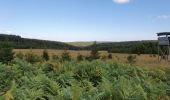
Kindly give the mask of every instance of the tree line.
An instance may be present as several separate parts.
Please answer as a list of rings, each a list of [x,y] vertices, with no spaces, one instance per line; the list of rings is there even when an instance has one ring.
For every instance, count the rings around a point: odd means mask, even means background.
[[[84,47],[79,47],[67,44],[67,43],[53,41],[43,40],[33,39],[23,38],[20,36],[14,35],[10,35],[0,34],[0,48],[3,48],[3,44],[7,42],[11,45],[12,48],[19,49],[31,49],[29,48],[36,49],[53,49],[76,50],[93,50],[95,48],[100,51],[102,50],[107,51],[110,53],[125,53],[142,54],[157,54],[157,44],[158,44],[156,40],[144,41],[134,41],[120,42],[116,42],[98,43],[96,41],[96,45],[95,43],[92,45]]]

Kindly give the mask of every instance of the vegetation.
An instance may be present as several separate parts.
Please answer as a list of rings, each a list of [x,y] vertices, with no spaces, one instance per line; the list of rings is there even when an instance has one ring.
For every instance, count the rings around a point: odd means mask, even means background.
[[[84,55],[79,54],[76,61],[72,59],[69,52],[65,50],[60,57],[57,55],[53,55],[51,60],[46,50],[43,51],[43,56],[39,56],[34,54],[31,49],[29,53],[24,54],[20,52],[15,55],[16,58],[14,60],[14,54],[11,47],[3,45],[0,50],[0,100],[170,100],[170,68],[145,69],[147,68],[138,67],[132,64],[136,62],[136,55],[130,55],[124,58],[130,63],[128,64],[114,63],[112,60],[112,54],[100,56],[98,51],[101,47],[95,42],[91,48],[91,52],[90,56],[86,57],[86,61],[83,56]],[[133,50],[139,54],[144,52],[139,50],[135,49]],[[153,51],[150,48],[146,53]],[[116,56],[117,60],[121,59],[117,56]],[[13,38],[15,42],[15,38]],[[101,58],[102,60],[98,59]]]
[[[52,41],[43,40],[31,39],[23,38],[19,36],[14,35],[10,35],[0,34],[0,47],[2,47],[1,43],[2,44],[6,42],[6,40],[8,40],[12,47],[16,49],[31,49],[29,48],[36,49],[44,49],[44,48],[48,49],[52,49],[77,50],[93,50],[94,47],[98,49],[98,51],[105,50],[103,51],[107,51],[111,53],[126,53],[141,54],[157,54],[157,41],[140,41],[116,42],[96,42],[96,44],[95,44],[92,42],[79,42],[78,41],[76,46],[70,45],[71,44],[76,44],[76,43],[67,43]]]
[[[70,61],[71,59],[69,52],[67,52],[66,50],[62,53],[61,58],[61,60],[64,61]]]
[[[0,50],[0,62],[5,63],[3,64],[7,64],[11,62],[11,61],[14,57],[14,51],[13,53],[11,46],[7,43],[3,43],[5,44],[0,45],[4,47],[2,48],[1,46]]]
[[[98,50],[102,50],[107,51],[111,53],[126,53],[141,54],[157,54],[157,41],[128,41],[126,42],[111,42],[101,43],[97,43],[96,47],[97,45]],[[84,49],[90,50],[96,45],[91,45],[91,46],[84,47]]]
[[[133,64],[136,62],[136,55],[134,55],[130,54],[127,58],[128,63]]]
[[[91,56],[87,56],[86,59],[87,60],[91,61],[94,60],[101,58],[100,57],[97,46],[96,42],[94,42],[90,55]]]
[[[84,59],[83,55],[79,54],[78,53],[77,60],[78,61],[83,61]]]
[[[67,43],[53,41],[41,40],[35,39],[31,39],[23,38],[19,36],[13,35],[0,34],[0,47],[4,47],[1,45],[7,42],[5,41],[8,40],[8,41],[13,48],[18,49],[31,49],[29,48],[36,49],[46,49],[44,48],[51,49],[49,48],[54,49],[68,49],[73,50],[71,49],[76,50],[80,48],[71,45],[65,44]]]
[[[25,60],[15,59],[10,66],[8,65],[0,64],[0,98],[3,100],[63,100],[97,100],[141,100],[166,100],[170,99],[170,70],[159,69],[151,70],[137,67],[133,66],[119,64],[110,62],[111,61],[105,62],[99,60],[91,61],[93,62],[83,61],[78,63],[74,60],[62,62],[62,63],[57,62],[53,63],[48,62],[40,63],[38,62],[33,64],[29,63]]]
[[[108,55],[108,59],[112,59],[112,54],[110,52]]]
[[[21,52],[20,52],[16,54],[15,57],[20,59],[24,59],[24,54]]]
[[[24,59],[28,62],[33,64],[34,63],[42,61],[42,58],[37,55],[36,55],[31,51],[27,53],[26,52]]]
[[[42,56],[45,61],[48,61],[49,59],[48,51],[46,49],[43,51],[43,55]]]

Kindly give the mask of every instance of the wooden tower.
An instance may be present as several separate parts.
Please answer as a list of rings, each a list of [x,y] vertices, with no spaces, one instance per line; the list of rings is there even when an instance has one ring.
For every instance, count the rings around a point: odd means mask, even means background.
[[[157,33],[158,39],[158,61],[162,61],[160,60],[164,59],[167,61],[170,61],[170,32],[160,32],[162,33]]]

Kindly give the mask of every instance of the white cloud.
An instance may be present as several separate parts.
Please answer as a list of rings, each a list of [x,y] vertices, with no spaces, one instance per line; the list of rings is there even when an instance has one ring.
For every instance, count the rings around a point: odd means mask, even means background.
[[[8,30],[6,31],[0,31],[1,35],[2,33],[7,34],[12,34],[12,31]]]
[[[158,19],[170,19],[170,15],[161,15],[159,16],[155,17]]]
[[[113,0],[114,3],[121,4],[126,4],[130,2],[132,0]]]
[[[12,33],[12,31],[8,31],[10,30],[6,31],[4,32],[6,33]]]

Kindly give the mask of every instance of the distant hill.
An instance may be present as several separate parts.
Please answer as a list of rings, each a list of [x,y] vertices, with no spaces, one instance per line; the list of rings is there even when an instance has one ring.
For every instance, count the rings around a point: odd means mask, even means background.
[[[8,42],[13,48],[20,49],[31,49],[29,48],[38,49],[45,49],[43,48],[52,49],[59,49],[76,50],[92,50],[94,47],[94,42],[71,42],[67,43],[54,41],[44,40],[35,39],[23,38],[21,36],[13,35],[0,34],[0,47],[2,47],[2,44]],[[146,40],[144,41],[135,41],[117,42],[107,42],[97,41],[95,47],[99,50],[104,50],[113,53],[127,53],[144,54],[156,54],[157,52],[157,41],[155,40]]]
[[[88,46],[93,45],[94,42],[90,41],[87,42],[84,41],[80,42],[66,42],[71,45],[80,47],[84,47]]]
[[[94,44],[94,41],[78,41],[76,42],[65,42],[67,43],[74,46],[81,47],[85,47],[90,46]],[[104,43],[112,43],[114,42],[102,41],[96,41],[97,44]]]
[[[3,43],[8,42],[13,48],[20,49],[30,49],[28,48],[39,49],[45,48],[54,49],[64,49],[75,50],[79,49],[78,47],[71,45],[70,45],[66,43],[54,41],[44,40],[35,39],[23,38],[21,36],[13,35],[0,34],[0,48],[1,47]]]
[[[103,50],[114,53],[134,53],[139,54],[137,53],[146,54],[156,54],[157,52],[157,44],[158,44],[156,40],[145,40],[143,41],[133,41],[117,42],[97,42],[96,46],[98,50]],[[94,46],[94,45],[90,45],[85,47],[82,49],[91,50]]]

